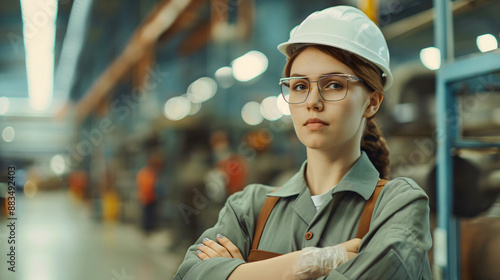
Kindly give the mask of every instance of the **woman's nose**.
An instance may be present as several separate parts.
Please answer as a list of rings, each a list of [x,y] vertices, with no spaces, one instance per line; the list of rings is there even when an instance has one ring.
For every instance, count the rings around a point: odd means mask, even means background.
[[[311,87],[309,95],[307,102],[307,106],[308,110],[323,110],[323,103],[324,101],[321,96],[319,92],[318,87],[315,83],[314,85],[311,85]]]

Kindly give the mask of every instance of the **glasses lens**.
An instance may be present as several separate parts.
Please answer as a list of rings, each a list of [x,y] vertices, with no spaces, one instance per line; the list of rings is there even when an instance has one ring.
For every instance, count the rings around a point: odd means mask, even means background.
[[[346,77],[338,76],[330,76],[328,77],[324,77],[319,80],[318,84],[321,90],[321,94],[325,100],[331,101],[335,101],[344,99],[347,93],[348,85],[348,80]]]
[[[309,83],[307,80],[298,78],[299,79],[289,79],[281,82],[281,91],[285,100],[289,103],[301,103],[305,101],[307,97],[309,90]]]

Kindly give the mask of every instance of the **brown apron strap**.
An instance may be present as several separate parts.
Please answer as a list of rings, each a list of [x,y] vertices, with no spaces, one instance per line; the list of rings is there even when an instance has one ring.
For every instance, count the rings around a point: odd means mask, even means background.
[[[275,205],[280,198],[281,197],[276,197],[270,196],[266,198],[266,199],[259,215],[255,229],[254,236],[252,244],[252,249],[257,249],[265,225]],[[273,192],[277,190],[280,188],[275,188]]]
[[[366,203],[362,213],[361,216],[358,226],[357,235],[356,233],[356,238],[362,238],[368,233],[374,208],[379,195],[385,185],[388,181],[384,179],[379,179],[379,180],[375,189],[373,193]]]
[[[278,253],[257,249],[265,225],[273,209],[280,197],[269,196],[266,199],[259,215],[256,226],[251,249],[248,258],[248,262],[251,262],[263,260],[283,255]],[[356,236],[358,238],[363,238],[366,234],[368,232],[375,204],[382,189],[388,181],[380,178],[372,195],[366,203],[360,219]],[[277,187],[273,192],[277,190]]]
[[[252,249],[249,254],[247,262],[249,263],[252,262],[258,261],[265,260],[279,256],[283,255],[282,254],[269,251],[254,249]]]

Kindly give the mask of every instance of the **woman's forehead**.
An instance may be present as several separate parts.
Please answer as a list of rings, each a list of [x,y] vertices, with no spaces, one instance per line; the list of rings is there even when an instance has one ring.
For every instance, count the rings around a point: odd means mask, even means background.
[[[297,76],[297,75],[304,76],[320,76],[329,73],[341,73],[354,75],[353,71],[346,65],[335,58],[315,48],[308,47],[300,53],[295,59],[291,67],[290,75]]]

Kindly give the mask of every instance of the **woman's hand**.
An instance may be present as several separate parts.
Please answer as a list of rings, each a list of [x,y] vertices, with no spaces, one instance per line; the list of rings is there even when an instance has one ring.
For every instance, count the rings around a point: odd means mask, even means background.
[[[312,247],[307,247],[302,250],[302,254],[297,259],[293,271],[293,275],[289,279],[299,280],[308,279],[314,279],[328,274],[332,270],[356,256],[358,251],[361,239],[356,238],[334,246],[330,246],[322,248]]]
[[[355,238],[342,243],[345,247],[347,251],[348,256],[348,260],[356,256],[360,245],[361,239],[359,238]]]
[[[225,237],[220,234],[217,234],[217,239],[218,243],[205,237],[203,240],[203,244],[198,245],[197,255],[200,259],[204,260],[216,257],[236,258],[244,260],[239,250],[229,239]]]

